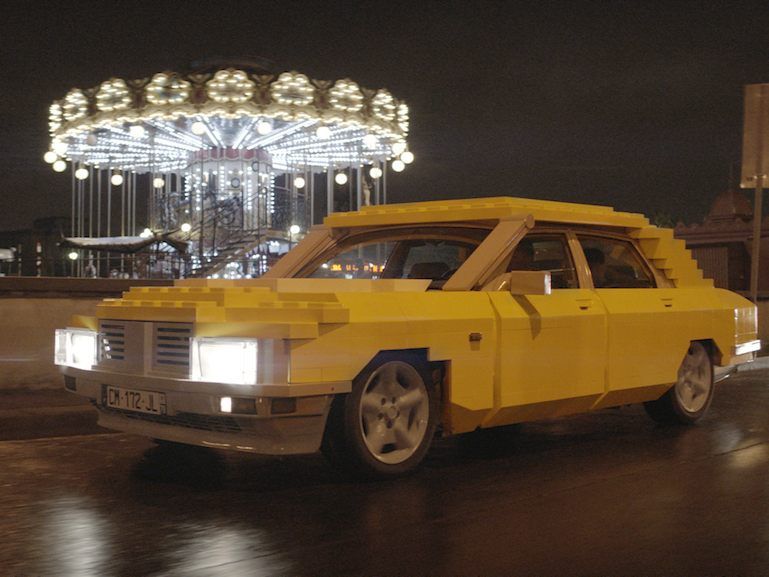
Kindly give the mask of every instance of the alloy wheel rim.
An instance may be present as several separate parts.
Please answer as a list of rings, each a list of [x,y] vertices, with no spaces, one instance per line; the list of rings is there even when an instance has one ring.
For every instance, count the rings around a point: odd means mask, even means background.
[[[682,408],[689,413],[696,413],[704,408],[709,398],[712,385],[712,374],[708,354],[704,347],[698,344],[690,346],[678,373],[678,378],[675,388],[675,393]]]
[[[409,364],[397,361],[384,364],[373,372],[367,382],[360,400],[360,425],[363,439],[372,456],[381,462],[392,465],[402,463],[414,454],[421,445],[426,433],[429,417],[429,397],[423,380],[417,371]]]

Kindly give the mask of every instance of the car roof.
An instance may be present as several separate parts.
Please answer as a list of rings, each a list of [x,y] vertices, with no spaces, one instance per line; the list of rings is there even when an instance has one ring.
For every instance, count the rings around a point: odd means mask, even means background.
[[[324,224],[332,228],[400,224],[494,220],[504,218],[519,217],[523,219],[530,216],[539,222],[549,222],[641,228],[649,225],[649,220],[640,214],[615,211],[612,207],[512,197],[490,197],[484,198],[453,200],[445,200],[372,206],[362,207],[360,211],[335,213],[324,218]]]

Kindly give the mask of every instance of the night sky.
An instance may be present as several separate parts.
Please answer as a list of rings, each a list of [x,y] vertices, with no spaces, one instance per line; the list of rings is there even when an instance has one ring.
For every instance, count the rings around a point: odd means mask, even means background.
[[[351,78],[367,88],[386,88],[411,107],[410,146],[417,160],[389,181],[391,200],[400,201],[498,195],[510,195],[602,204],[649,215],[663,213],[688,223],[702,219],[715,195],[729,187],[730,167],[737,173],[741,146],[743,84],[769,82],[769,3],[711,2],[365,2],[162,2],[4,2],[0,26],[1,116],[0,129],[0,229],[26,228],[39,216],[69,216],[70,173],[56,174],[41,159],[48,146],[47,107],[73,88],[91,88],[112,77],[142,78],[164,70],[185,71],[191,62],[211,56],[234,57],[260,56],[275,62],[274,71],[296,70],[318,79]]]

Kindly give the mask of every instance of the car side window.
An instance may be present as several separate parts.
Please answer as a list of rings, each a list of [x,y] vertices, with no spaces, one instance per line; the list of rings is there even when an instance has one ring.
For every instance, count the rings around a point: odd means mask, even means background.
[[[594,288],[654,288],[656,284],[652,274],[631,242],[612,238],[594,237],[577,235],[592,275]]]
[[[547,235],[529,234],[520,241],[516,247],[508,264],[507,271],[547,271],[551,273],[551,288],[579,288],[575,268],[565,238],[560,235]]]

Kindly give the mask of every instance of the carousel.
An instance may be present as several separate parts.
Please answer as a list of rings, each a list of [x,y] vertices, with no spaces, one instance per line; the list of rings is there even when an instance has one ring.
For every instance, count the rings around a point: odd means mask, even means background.
[[[348,79],[318,81],[298,72],[271,74],[256,64],[239,63],[235,66],[207,66],[188,73],[161,72],[139,80],[112,78],[91,89],[73,89],[50,107],[51,146],[44,158],[58,172],[69,173],[72,189],[71,234],[59,245],[68,248],[73,276],[195,277],[236,278],[259,276],[327,213],[387,202],[387,171],[401,172],[414,159],[406,140],[409,121],[408,107],[385,89],[369,90]]]

